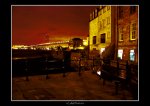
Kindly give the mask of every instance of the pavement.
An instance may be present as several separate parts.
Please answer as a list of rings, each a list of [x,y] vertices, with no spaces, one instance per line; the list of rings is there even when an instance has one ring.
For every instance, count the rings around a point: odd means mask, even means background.
[[[62,73],[58,74],[48,74],[49,78],[47,80],[45,75],[43,75],[29,76],[29,81],[26,81],[26,77],[13,77],[12,80],[12,101],[21,100],[44,100],[53,101],[72,100],[92,100],[96,101],[111,100],[133,100],[133,98],[130,92],[126,90],[124,90],[120,88],[119,89],[118,95],[115,94],[115,86],[114,82],[106,82],[105,86],[104,84],[103,86],[103,80],[101,79],[95,74],[90,71],[82,71],[81,74],[81,76],[79,76],[78,72],[67,72],[65,77],[64,78]]]

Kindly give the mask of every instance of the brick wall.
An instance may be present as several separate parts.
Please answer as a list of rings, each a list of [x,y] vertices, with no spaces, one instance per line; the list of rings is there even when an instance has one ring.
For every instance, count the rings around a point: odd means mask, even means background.
[[[120,19],[118,19],[118,29],[121,27],[123,27],[123,41],[118,41],[118,49],[123,49],[123,59],[125,60],[129,60],[129,54],[131,49],[134,49],[135,53],[136,56],[134,57],[137,57],[138,53],[137,49],[138,45],[138,7],[136,7],[136,12],[134,14],[130,14],[130,6],[123,6],[123,17]],[[136,33],[135,40],[130,40],[130,36],[131,32],[130,34],[131,23],[132,23],[135,22],[136,24]],[[138,58],[134,58],[137,60],[135,60],[137,63],[138,59]]]

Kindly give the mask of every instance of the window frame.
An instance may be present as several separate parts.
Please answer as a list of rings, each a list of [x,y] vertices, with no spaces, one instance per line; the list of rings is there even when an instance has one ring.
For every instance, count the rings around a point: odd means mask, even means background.
[[[99,36],[101,36],[100,39],[101,42],[99,43],[106,43],[106,33],[104,33]],[[104,34],[104,38],[103,36]]]
[[[93,36],[93,44],[96,44],[96,36]]]
[[[136,22],[132,22],[130,25],[130,40],[132,41],[136,40],[136,34],[137,28],[136,27],[137,23]],[[134,34],[133,35],[133,33],[134,33]]]

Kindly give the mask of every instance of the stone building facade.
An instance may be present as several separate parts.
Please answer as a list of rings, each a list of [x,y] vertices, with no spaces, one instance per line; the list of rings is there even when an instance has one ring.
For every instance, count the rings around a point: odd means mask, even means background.
[[[131,6],[112,6],[107,5],[103,6],[98,6],[100,7],[96,9],[90,14],[89,31],[89,41],[90,51],[94,49],[98,50],[100,54],[101,53],[103,52],[108,55],[112,52],[112,49],[109,50],[110,47],[111,49],[111,45],[114,44],[115,46],[115,52],[114,59],[115,59],[119,58],[123,60],[127,60],[135,62],[138,62],[138,33],[139,35],[138,28],[138,6],[135,5]]]
[[[116,27],[116,23],[115,18],[117,15],[115,11],[116,10],[116,6],[112,6],[108,5],[106,6],[98,6],[100,7],[94,10],[96,11],[92,11],[94,12],[90,14],[89,30],[90,46],[89,44],[90,48],[90,51],[94,50],[92,49],[98,50],[101,55],[105,50],[106,52],[106,47],[107,49],[111,46],[109,45],[115,44]]]
[[[118,15],[117,25],[118,37],[118,56],[120,59],[127,60],[131,61],[138,62],[138,6],[119,6],[117,7]]]

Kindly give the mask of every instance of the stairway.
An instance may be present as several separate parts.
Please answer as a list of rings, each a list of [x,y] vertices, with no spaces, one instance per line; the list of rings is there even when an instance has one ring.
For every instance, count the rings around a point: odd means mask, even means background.
[[[108,59],[113,60],[114,59],[115,51],[115,45],[116,44],[112,43],[104,49],[106,50],[102,52],[102,55],[103,59]]]

